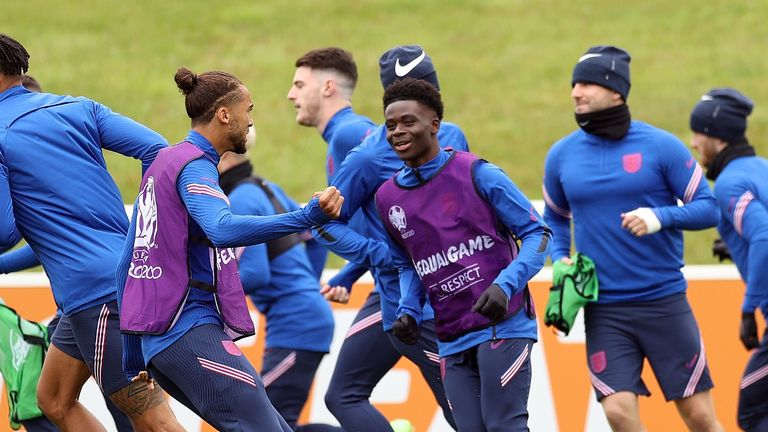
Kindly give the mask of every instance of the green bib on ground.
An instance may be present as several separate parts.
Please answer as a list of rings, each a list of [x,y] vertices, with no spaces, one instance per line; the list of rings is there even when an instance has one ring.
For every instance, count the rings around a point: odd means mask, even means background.
[[[5,306],[0,299],[0,371],[5,382],[5,387],[9,408],[10,425],[15,431],[21,427],[20,421],[36,418],[43,415],[37,404],[36,395],[36,388],[39,378],[48,342],[47,327],[38,323],[25,320],[18,315],[13,309]]]
[[[549,296],[545,311],[544,323],[548,326],[553,326],[567,335],[573,327],[574,322],[580,308],[588,302],[598,300],[598,283],[594,261],[579,252],[571,257],[573,264],[569,265],[559,260],[553,264],[553,285],[550,290]]]

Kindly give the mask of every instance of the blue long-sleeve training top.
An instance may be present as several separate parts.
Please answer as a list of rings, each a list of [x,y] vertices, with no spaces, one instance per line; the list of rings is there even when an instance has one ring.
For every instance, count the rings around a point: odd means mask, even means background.
[[[509,298],[523,290],[530,279],[543,267],[549,252],[549,230],[528,199],[500,168],[490,163],[477,163],[473,169],[474,184],[478,193],[492,208],[499,221],[522,241],[518,255],[491,283],[499,285]],[[522,310],[511,318],[494,326],[468,333],[451,342],[438,341],[440,356],[453,355],[492,339],[525,338],[537,340],[537,322]],[[386,236],[395,265],[400,269],[400,281],[401,297],[397,316],[408,313],[420,323],[422,319],[420,304],[425,301],[426,293],[409,256],[391,237]],[[415,187],[434,177],[450,158],[451,152],[441,150],[437,156],[425,164],[418,167],[418,175],[414,169],[406,167],[397,174],[397,184],[406,187]],[[469,181],[465,186],[473,187]]]
[[[217,170],[219,156],[209,141],[197,132],[191,130],[186,140],[203,150],[204,156],[190,162],[182,169],[177,178],[176,188],[189,214],[189,236],[206,237],[217,247],[224,248],[252,245],[329,221],[320,209],[316,198],[311,200],[304,209],[272,216],[237,215],[232,213],[228,200],[218,184],[219,174]],[[152,357],[183,336],[189,329],[206,324],[223,324],[216,309],[213,294],[202,290],[191,288],[178,320],[166,333],[159,335],[141,335],[141,348],[144,364],[148,364]],[[213,285],[212,263],[209,246],[190,241],[187,257],[191,279]],[[118,298],[122,297],[135,235],[135,211],[117,270]],[[134,365],[139,354],[136,350],[124,349],[124,363]]]
[[[9,249],[18,243],[21,239],[21,235],[17,229],[13,209],[7,170],[5,167],[5,163],[0,153],[0,162],[2,165],[2,169],[0,169],[0,251],[4,251]]]
[[[315,271],[309,259],[304,242],[299,242],[270,260],[267,247],[264,243],[246,247],[239,259],[239,271],[244,290],[262,314],[266,315],[266,347],[328,352],[333,335],[334,321],[330,306],[320,293],[319,275]],[[270,199],[263,189],[252,182],[245,181],[238,184],[228,195],[233,214],[272,216],[277,212]],[[275,183],[266,182],[286,212],[299,209],[298,204],[284,193]]]
[[[4,274],[16,272],[31,268],[40,265],[40,262],[32,249],[27,245],[15,250],[7,252],[0,255],[0,274]]]
[[[544,217],[555,235],[551,254],[553,261],[570,255],[571,235],[570,221],[574,224],[576,250],[592,258],[596,264],[600,293],[598,303],[652,300],[685,291],[687,286],[681,270],[683,263],[683,229],[693,230],[711,227],[717,224],[719,216],[714,197],[703,177],[701,167],[681,141],[669,133],[639,121],[632,121],[627,135],[619,140],[608,140],[577,130],[553,145],[546,158],[543,193],[546,205]],[[662,229],[656,233],[637,238],[621,226],[621,215],[640,207],[650,207],[660,220]],[[678,207],[678,199],[684,203]]]
[[[349,261],[370,268],[374,279],[374,288],[381,294],[382,321],[385,330],[389,330],[395,318],[400,295],[398,274],[392,263],[387,242],[387,234],[378,215],[374,197],[379,187],[404,165],[386,140],[386,129],[382,124],[358,146],[350,152],[339,168],[332,182],[341,192],[345,199],[339,219],[314,230],[315,238],[333,252]],[[449,122],[442,122],[438,134],[438,139],[442,146],[449,146],[457,150],[468,151],[468,144],[464,135],[459,127]],[[359,211],[363,222],[362,233],[354,231],[347,224],[351,217]],[[426,314],[433,314],[430,307]]]
[[[322,135],[328,146],[326,161],[326,172],[328,185],[331,185],[337,169],[341,166],[348,153],[355,147],[361,144],[366,137],[371,134],[376,127],[375,123],[367,117],[355,113],[351,107],[345,107],[335,113],[325,126]],[[329,283],[333,286],[340,284],[350,289],[352,284],[363,274],[368,271],[367,267],[348,262],[341,270]],[[354,230],[360,231],[364,225],[362,215],[355,215],[347,222]],[[316,263],[320,258],[319,253],[315,251],[313,259]],[[327,256],[327,249],[323,248],[326,254],[322,256],[323,267]]]
[[[344,160],[346,156],[352,149],[360,144],[376,127],[375,123],[366,117],[354,112],[351,107],[345,107],[334,114],[328,122],[323,130],[322,137],[328,145],[326,160],[326,173],[329,186],[330,185],[337,169]]]
[[[4,212],[2,233],[8,232],[8,224],[14,224],[38,256],[50,280],[55,302],[66,315],[115,298],[114,270],[124,243],[128,222],[119,190],[108,172],[102,151],[106,149],[141,160],[145,170],[160,150],[168,145],[156,132],[89,99],[31,92],[18,85],[0,93],[0,193]],[[8,196],[11,200],[14,218],[7,220]],[[3,238],[3,243],[13,239]]]
[[[728,247],[732,258],[746,284],[746,292],[742,307],[743,312],[752,312],[759,307],[764,316],[768,316],[768,160],[753,156],[734,159],[724,168],[715,181],[715,194],[722,216],[717,229]]]

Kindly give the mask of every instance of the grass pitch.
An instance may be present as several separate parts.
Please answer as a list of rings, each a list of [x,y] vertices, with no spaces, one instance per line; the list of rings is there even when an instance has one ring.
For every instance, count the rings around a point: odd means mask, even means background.
[[[761,154],[768,155],[768,86],[764,85],[768,62],[764,53],[768,32],[768,8],[758,0],[669,1],[651,0],[640,2],[540,0],[436,1],[226,1],[75,0],[66,2],[28,0],[4,2],[0,30],[20,40],[32,54],[30,73],[40,81],[46,91],[91,97],[159,131],[172,143],[182,139],[190,126],[172,76],[180,65],[199,72],[216,68],[234,73],[247,84],[255,100],[254,119],[260,137],[251,157],[259,173],[282,185],[295,199],[304,200],[324,185],[324,143],[315,130],[296,126],[293,107],[285,98],[294,70],[293,61],[309,49],[333,45],[351,50],[357,60],[360,77],[353,107],[378,123],[383,119],[377,61],[382,52],[397,44],[418,43],[424,46],[438,69],[448,119],[463,127],[475,152],[503,168],[531,199],[539,199],[544,156],[552,143],[575,128],[570,98],[570,72],[577,58],[591,45],[616,44],[632,54],[632,88],[628,102],[634,117],[668,130],[689,142],[688,115],[699,96],[714,86],[733,86],[743,91],[757,103],[747,133]],[[108,164],[127,202],[132,201],[140,181],[140,165],[121,156],[108,155]],[[716,232],[686,233],[686,259],[688,263],[712,263],[710,244]]]

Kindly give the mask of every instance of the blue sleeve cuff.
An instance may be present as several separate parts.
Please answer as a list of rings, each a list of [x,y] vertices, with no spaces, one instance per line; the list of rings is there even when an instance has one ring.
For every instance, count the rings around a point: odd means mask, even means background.
[[[369,269],[351,262],[345,265],[338,273],[328,280],[328,285],[332,287],[337,286],[344,286],[351,294],[352,287],[357,280]]]
[[[515,292],[514,288],[509,286],[511,284],[505,282],[501,280],[503,278],[497,278],[492,284],[498,285],[510,300]]]
[[[658,219],[661,225],[662,229],[666,228],[665,219],[666,219],[664,213],[663,209],[659,208],[653,208],[650,210],[652,210]]]

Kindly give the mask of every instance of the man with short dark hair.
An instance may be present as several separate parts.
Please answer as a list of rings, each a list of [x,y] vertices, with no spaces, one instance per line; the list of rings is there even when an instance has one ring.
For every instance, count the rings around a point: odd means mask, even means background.
[[[356,64],[350,52],[336,47],[311,50],[295,61],[296,69],[292,84],[287,96],[297,111],[296,122],[302,126],[315,127],[328,145],[326,168],[327,179],[330,184],[335,172],[350,150],[360,144],[365,137],[372,131],[376,125],[369,119],[352,111],[352,96],[358,80]]]
[[[330,185],[339,167],[349,152],[363,141],[375,127],[374,123],[366,117],[354,112],[352,108],[352,96],[357,83],[358,77],[356,64],[351,53],[343,49],[335,47],[328,47],[309,51],[295,61],[296,69],[292,84],[287,96],[297,111],[296,122],[302,126],[315,127],[327,144],[326,169],[327,182]],[[367,271],[367,267],[349,262],[337,274],[321,287],[321,293],[329,300],[341,303],[348,302],[348,292],[340,284],[345,285],[358,278]],[[321,273],[325,265],[328,251],[324,248],[318,248],[309,255],[315,270]],[[351,221],[352,226],[359,231],[364,223],[357,214]]]
[[[768,313],[768,160],[758,156],[746,137],[747,119],[753,108],[753,102],[737,90],[729,88],[715,88],[706,93],[695,106],[690,117],[690,128],[694,133],[691,146],[700,154],[700,162],[707,170],[707,178],[714,181],[714,190],[721,214],[718,230],[747,287],[741,310],[740,338],[746,349],[753,351],[741,379],[738,412],[738,422],[740,427],[748,431],[759,431],[768,430],[768,381],[766,371],[768,367],[768,339],[764,333],[761,343],[755,319],[755,310],[759,308],[765,318]]]
[[[717,420],[709,390],[713,387],[707,365],[703,339],[686,297],[687,284],[680,269],[683,265],[683,229],[696,230],[715,226],[719,217],[713,196],[702,176],[702,169],[681,141],[668,133],[645,123],[632,120],[626,103],[630,88],[630,55],[615,46],[594,46],[581,56],[573,69],[571,96],[575,104],[575,119],[580,128],[553,145],[546,159],[543,191],[546,204],[544,218],[553,231],[552,259],[570,263],[572,217],[576,250],[594,260],[599,286],[599,299],[585,307],[586,347],[590,378],[612,428],[618,431],[642,431],[637,395],[650,395],[640,375],[646,357],[653,369],[666,399],[673,400],[688,428],[697,431],[722,431]]]
[[[547,256],[551,234],[529,201],[502,170],[470,153],[441,149],[437,136],[443,113],[443,107],[439,92],[427,82],[408,78],[390,85],[383,96],[388,142],[406,166],[379,188],[375,196],[378,212],[385,220],[389,246],[399,271],[402,294],[392,332],[407,345],[417,343],[425,297],[433,307],[444,386],[459,431],[527,431],[527,404],[531,381],[530,353],[537,336],[535,314],[527,283],[543,266]]]

